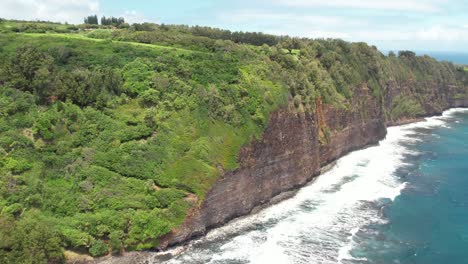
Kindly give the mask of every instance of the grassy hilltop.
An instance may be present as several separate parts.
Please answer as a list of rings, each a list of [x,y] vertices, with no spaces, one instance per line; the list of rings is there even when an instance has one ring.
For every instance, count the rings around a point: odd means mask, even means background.
[[[232,32],[212,28],[146,24],[112,26],[78,25],[0,20],[0,263],[63,263],[65,249],[97,256],[129,250],[151,249],[158,245],[158,238],[182,223],[189,209],[200,205],[206,193],[222,173],[237,168],[237,154],[242,146],[261,136],[268,123],[269,114],[281,107],[288,107],[297,112],[313,112],[317,100],[346,109],[351,109],[350,100],[358,86],[368,84],[377,100],[384,101],[385,85],[388,81],[427,80],[465,85],[468,80],[465,68],[409,52],[384,56],[375,48],[362,43],[349,43],[339,40],[294,39],[255,33]],[[390,117],[416,116],[421,113],[423,97],[401,97],[388,112]],[[456,96],[465,97],[466,90],[458,90]]]

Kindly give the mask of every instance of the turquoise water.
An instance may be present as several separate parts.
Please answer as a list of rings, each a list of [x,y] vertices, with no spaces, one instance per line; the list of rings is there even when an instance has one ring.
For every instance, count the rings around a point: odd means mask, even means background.
[[[415,134],[411,137],[416,143],[407,146],[415,152],[407,156],[406,163],[394,176],[407,183],[406,187],[394,202],[383,208],[382,216],[389,223],[378,225],[370,225],[363,228],[357,233],[354,239],[359,245],[352,250],[352,256],[363,259],[352,263],[419,263],[423,264],[440,263],[468,263],[468,113],[456,113],[442,120],[446,123],[440,126],[425,128],[418,127],[414,128]]]
[[[252,263],[283,264],[337,263],[348,264],[366,263],[387,264],[427,264],[438,263],[449,264],[468,263],[468,111],[459,109],[445,112],[443,116],[430,118],[415,124],[389,128],[387,136],[376,146],[353,152],[338,160],[333,169],[317,178],[314,182],[303,188],[292,198],[247,217],[235,220],[227,225],[209,232],[206,236],[187,245],[159,253],[151,253],[145,257],[144,263],[166,263],[174,264],[197,263],[230,264]]]

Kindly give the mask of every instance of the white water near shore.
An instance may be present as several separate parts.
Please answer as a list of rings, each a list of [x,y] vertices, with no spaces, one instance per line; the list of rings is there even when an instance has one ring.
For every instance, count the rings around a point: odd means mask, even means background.
[[[354,238],[361,228],[372,223],[380,223],[384,221],[380,210],[383,204],[393,201],[407,185],[394,175],[397,170],[406,166],[405,159],[410,155],[419,155],[411,150],[410,146],[418,141],[416,129],[446,126],[453,114],[460,111],[468,111],[468,109],[452,109],[447,111],[440,117],[432,117],[417,123],[389,128],[387,137],[377,146],[353,152],[338,160],[334,168],[317,178],[314,182],[303,188],[292,198],[279,203],[254,214],[234,221],[223,227],[211,231],[203,238],[192,242],[187,246],[177,248],[163,254],[171,253],[175,255],[165,263],[346,263],[353,258],[350,253],[355,244]],[[149,262],[162,263],[156,252]]]

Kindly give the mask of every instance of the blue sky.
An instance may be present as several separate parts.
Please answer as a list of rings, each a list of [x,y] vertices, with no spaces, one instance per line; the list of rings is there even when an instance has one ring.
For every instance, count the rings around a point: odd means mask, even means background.
[[[435,51],[451,51],[468,52],[468,5],[465,0],[267,0],[238,0],[234,1],[220,0],[155,0],[151,1],[137,0],[129,1],[113,0],[0,0],[0,18],[46,19],[65,22],[66,21],[76,23],[81,22],[83,16],[93,13],[100,15],[124,16],[129,22],[141,22],[145,21],[172,24],[204,25],[242,31],[259,31],[275,34],[284,34],[314,38],[340,38],[350,41],[364,41],[377,46],[383,50],[394,50],[405,49]]]

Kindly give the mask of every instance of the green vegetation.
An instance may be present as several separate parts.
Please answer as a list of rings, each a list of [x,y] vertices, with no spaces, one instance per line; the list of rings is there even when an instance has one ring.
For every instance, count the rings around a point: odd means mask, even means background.
[[[419,57],[407,52],[385,58],[376,48],[360,43],[349,43],[339,40],[318,40],[296,39],[253,33],[231,32],[212,28],[146,24],[136,24],[123,28],[116,28],[112,25],[97,25],[97,17],[88,17],[85,25],[67,25],[43,22],[0,21],[0,263],[59,263],[63,261],[63,248],[95,256],[157,247],[159,238],[182,223],[189,208],[200,205],[208,191],[221,173],[238,168],[237,155],[241,147],[262,134],[271,112],[290,103],[297,112],[314,112],[317,100],[344,109],[352,109],[351,100],[362,84],[367,84],[376,99],[384,103],[388,81],[422,80],[467,85],[466,73],[449,63],[439,63],[428,57]],[[421,102],[426,99],[423,86],[415,86],[414,93],[398,97],[388,111],[392,118],[421,115],[423,109]],[[324,143],[332,132],[324,128]],[[466,90],[456,90],[454,94],[466,94]]]
[[[86,24],[93,25],[98,25],[99,23],[98,24],[98,19],[97,15],[91,15],[89,16],[84,19],[84,23]]]
[[[402,95],[395,97],[393,108],[392,106],[391,116],[393,120],[397,120],[402,117],[406,117],[413,118],[421,115],[424,114],[424,110],[419,102],[413,99],[403,95]]]

